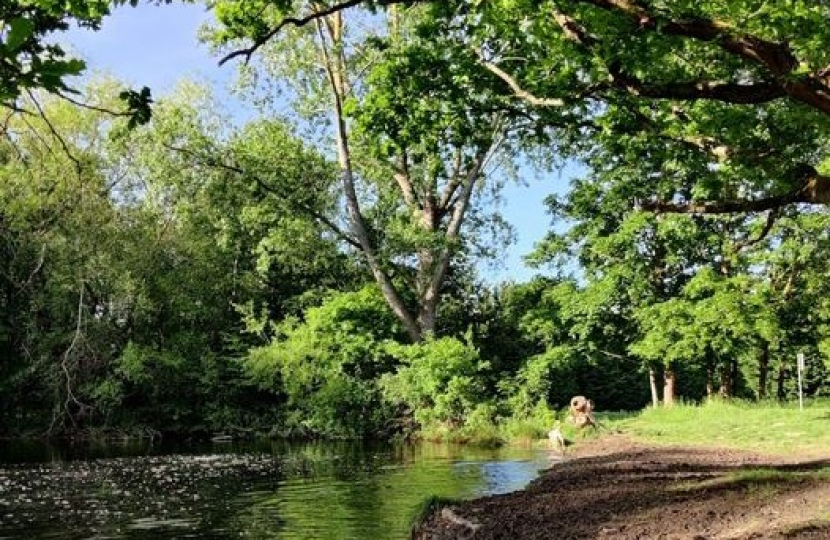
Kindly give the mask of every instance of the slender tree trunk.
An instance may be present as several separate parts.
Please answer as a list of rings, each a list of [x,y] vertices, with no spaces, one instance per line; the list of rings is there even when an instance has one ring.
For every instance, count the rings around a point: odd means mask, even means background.
[[[786,389],[785,385],[787,373],[786,372],[786,367],[782,361],[778,369],[777,380],[777,396],[778,400],[782,401],[786,399]]]
[[[722,398],[727,399],[732,398],[733,391],[731,361],[726,360],[722,363],[720,371],[721,373],[720,386],[719,393]]]
[[[675,385],[676,381],[675,379],[676,375],[672,367],[667,366],[664,373],[664,379],[663,402],[665,407],[670,407],[674,405],[675,397]]]
[[[665,279],[667,272],[665,257],[666,253],[665,245],[660,240],[659,227],[664,217],[661,213],[656,213],[653,226],[648,228],[649,233],[646,237],[652,253],[649,281],[655,297],[658,301],[666,299],[666,286]],[[663,371],[663,383],[664,387],[663,394],[664,405],[672,406],[674,397],[674,374],[671,368],[666,366]],[[655,409],[660,406],[657,381],[657,373],[654,365],[650,365],[649,370],[649,377],[652,405]]]
[[[651,393],[652,405],[655,408],[659,407],[659,397],[657,385],[657,376],[656,371],[653,366],[649,366],[649,380]]]
[[[711,400],[714,394],[714,384],[715,366],[714,361],[710,354],[707,354],[706,361],[706,392],[707,400]]]
[[[437,270],[436,251],[435,247],[428,245],[418,250],[418,271],[416,280],[419,303],[418,324],[424,337],[435,334],[436,326],[438,300],[439,296],[438,291],[432,291],[431,284]],[[438,228],[438,212],[434,195],[431,189],[422,196],[423,206],[419,222],[419,226],[431,236],[435,234]]]
[[[767,384],[769,371],[770,347],[769,343],[765,342],[762,347],[759,359],[758,386],[757,391],[757,396],[759,400],[764,400],[767,396]]]
[[[343,107],[351,90],[347,73],[347,62],[343,45],[343,15],[339,11],[316,22],[319,36],[322,65],[325,69],[334,100],[335,133],[345,199],[351,231],[387,303],[403,325],[412,341],[417,342],[435,333],[441,289],[445,281],[450,262],[457,249],[461,227],[473,193],[489,156],[503,143],[505,126],[502,120],[496,120],[488,144],[477,143],[475,154],[471,155],[462,148],[457,148],[446,184],[439,190],[441,176],[436,173],[420,182],[413,182],[405,148],[394,165],[393,177],[409,210],[420,217],[419,225],[427,234],[430,240],[415,253],[418,261],[415,279],[417,306],[407,306],[385,268],[360,208],[352,165],[348,126]],[[397,30],[395,18],[398,14],[394,13],[390,31],[395,34]],[[320,3],[313,3],[318,11],[326,7]],[[435,241],[439,235],[442,242]]]

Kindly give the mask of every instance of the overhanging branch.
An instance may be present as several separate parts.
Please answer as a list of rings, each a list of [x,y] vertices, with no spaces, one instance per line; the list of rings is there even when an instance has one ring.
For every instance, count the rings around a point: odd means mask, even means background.
[[[821,175],[810,165],[800,165],[794,169],[792,175],[794,182],[800,187],[788,193],[766,197],[759,199],[738,199],[718,201],[693,201],[676,203],[650,200],[646,201],[638,201],[637,205],[644,210],[662,213],[701,214],[720,214],[774,211],[791,204],[800,203],[820,205],[830,205],[830,176]]]
[[[800,63],[786,42],[777,42],[739,31],[728,22],[711,18],[699,17],[680,19],[674,19],[656,11],[635,0],[577,0],[605,10],[618,13],[627,18],[641,29],[660,34],[684,37],[700,41],[714,43],[728,53],[766,69],[784,93],[794,99],[807,105],[830,117],[830,88],[822,76],[821,71],[795,76],[794,71]]]
[[[806,201],[799,201],[792,195],[782,195],[753,200],[744,199],[720,201],[695,201],[678,203],[658,201],[639,201],[638,204],[641,209],[660,213],[696,214],[721,214],[738,213],[759,212],[776,209],[797,202],[808,202]]]
[[[365,0],[347,0],[322,9],[317,10],[305,16],[299,17],[287,17],[283,19],[273,28],[265,34],[255,40],[251,46],[231,52],[219,61],[220,66],[234,58],[244,57],[246,64],[256,51],[272,39],[287,26],[301,27],[313,22],[334,14],[368,2]],[[416,0],[383,0],[377,3],[384,6],[388,5],[410,3],[416,3]]]
[[[658,99],[687,100],[710,99],[735,104],[757,104],[764,103],[787,96],[786,90],[778,83],[766,81],[749,84],[700,80],[696,81],[665,83],[646,83],[635,77],[622,72],[619,66],[611,66],[609,70],[617,86],[623,88],[634,96]]]
[[[272,29],[268,32],[255,40],[251,46],[231,52],[219,61],[220,66],[232,59],[237,57],[244,56],[246,64],[255,52],[278,34],[285,27],[291,25],[297,27],[302,27],[309,23],[338,12],[361,4],[365,0],[348,0],[334,5],[327,8],[316,11],[304,17],[286,17]]]
[[[82,173],[82,165],[80,160],[75,156],[70,148],[68,143],[50,120],[45,111],[31,91],[27,89],[27,93],[32,103],[35,107],[40,117],[44,122],[51,133],[59,143],[62,149],[69,159],[73,162],[76,173],[79,177]]]
[[[515,96],[533,106],[540,107],[561,107],[565,105],[564,100],[557,98],[541,98],[534,95],[526,90],[511,76],[504,71],[498,66],[492,62],[486,61],[482,58],[482,65],[489,71],[505,82],[512,91]]]

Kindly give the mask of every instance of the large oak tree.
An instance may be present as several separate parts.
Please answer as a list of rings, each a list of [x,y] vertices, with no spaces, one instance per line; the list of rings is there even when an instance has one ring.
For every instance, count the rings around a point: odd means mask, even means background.
[[[830,179],[825,175],[826,141],[830,111],[830,30],[826,23],[830,9],[825,3],[802,0],[780,3],[758,1],[536,0],[500,0],[487,2],[433,2],[435,16],[447,21],[456,46],[467,51],[502,84],[500,95],[532,108],[538,128],[551,130],[567,154],[583,157],[601,144],[614,149],[619,163],[642,160],[655,152],[668,154],[650,173],[655,176],[675,178],[678,186],[636,202],[655,211],[714,213],[770,210],[795,203],[830,203]],[[285,18],[257,30],[253,46],[235,53],[248,56],[287,25],[303,25],[322,11],[331,13],[365,3],[370,6],[422,3],[408,1],[350,2],[312,3],[318,7],[309,11],[307,3],[294,3]],[[288,9],[289,2],[269,2]]]

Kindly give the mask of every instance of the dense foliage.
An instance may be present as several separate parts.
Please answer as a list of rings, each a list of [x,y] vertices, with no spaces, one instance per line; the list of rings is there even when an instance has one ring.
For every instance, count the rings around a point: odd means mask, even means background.
[[[157,433],[353,437],[422,435],[439,437],[538,436],[575,394],[589,395],[600,409],[615,410],[715,398],[792,399],[796,391],[795,355],[806,355],[805,392],[810,397],[830,393],[829,215],[823,199],[828,137],[826,8],[808,3],[571,1],[415,2],[328,3],[213,1],[218,25],[204,35],[226,54],[250,58],[243,82],[253,94],[278,90],[291,98],[292,113],[263,113],[242,127],[233,126],[203,88],[185,84],[148,110],[149,93],[137,98],[147,125],[117,113],[123,90],[112,80],[87,84],[79,107],[63,80],[84,67],[42,44],[45,34],[73,20],[96,27],[112,3],[18,2],[0,10],[0,100],[7,110],[0,141],[0,434]],[[484,283],[476,264],[497,255],[508,230],[491,203],[515,165],[564,163],[582,165],[568,191],[547,201],[554,224],[529,258],[545,274],[525,283]]]

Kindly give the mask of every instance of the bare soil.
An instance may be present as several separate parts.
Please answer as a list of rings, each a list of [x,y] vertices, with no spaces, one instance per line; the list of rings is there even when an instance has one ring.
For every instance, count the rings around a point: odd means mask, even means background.
[[[636,443],[621,435],[610,435],[600,439],[584,442],[525,489],[517,492],[469,501],[437,511],[427,518],[412,535],[416,539],[644,539],[736,540],[741,539],[830,539],[830,481],[807,473],[830,466],[830,448],[826,456],[800,456],[774,457],[735,450],[648,446]],[[738,480],[734,473],[744,469],[759,468],[806,473],[793,475],[768,475],[759,481]]]

